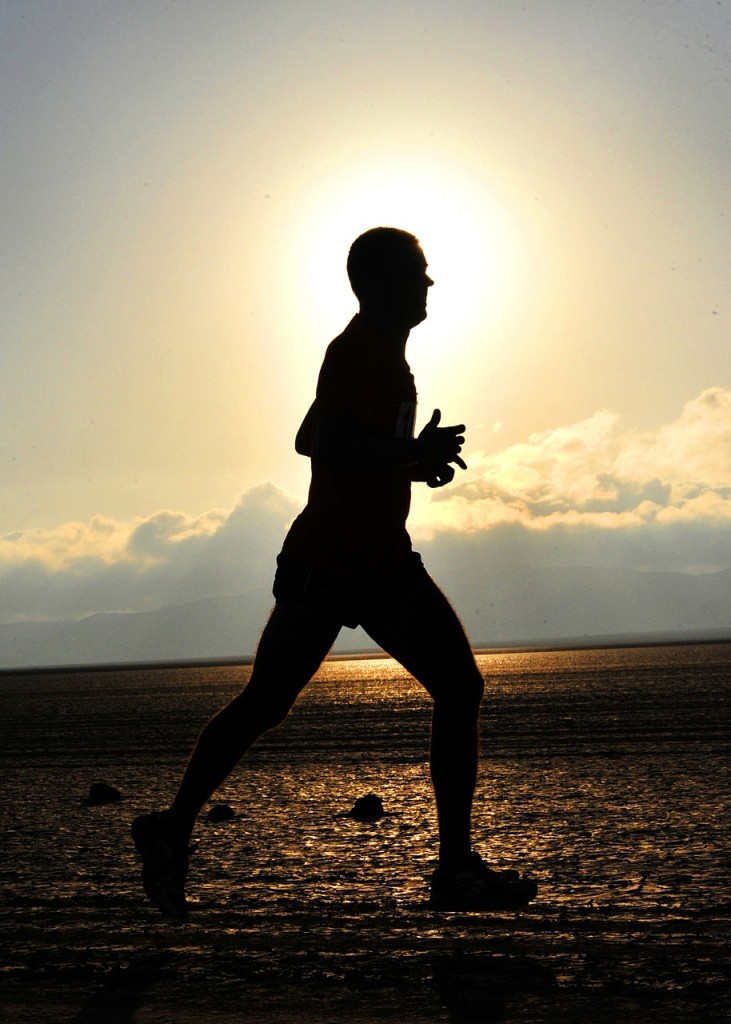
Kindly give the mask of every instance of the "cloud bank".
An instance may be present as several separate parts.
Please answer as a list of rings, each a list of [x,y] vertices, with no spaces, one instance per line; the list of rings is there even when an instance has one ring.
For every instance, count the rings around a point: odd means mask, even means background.
[[[599,412],[584,421],[545,431],[496,453],[471,455],[469,471],[445,491],[423,493],[412,523],[414,539],[437,578],[447,573],[450,593],[459,608],[462,597],[474,602],[490,573],[505,576],[510,567],[563,570],[571,567],[630,568],[659,572],[710,573],[731,567],[731,390],[715,386],[687,403],[677,420],[649,434],[628,430],[613,413]],[[212,510],[196,518],[166,510],[123,524],[100,515],[85,523],[67,523],[54,530],[27,530],[0,538],[0,621],[7,623],[80,619],[93,613],[146,611],[226,595],[251,594],[257,617],[270,592],[274,561],[287,527],[300,508],[300,502],[268,482],[248,491],[232,510]]]
[[[623,566],[656,571],[709,572],[729,567],[731,557],[731,390],[715,387],[688,402],[677,420],[653,432],[636,433],[625,428],[615,414],[601,411],[580,422],[539,433],[494,455],[479,453],[470,459],[470,470],[451,487],[435,495],[413,534],[428,543],[446,533],[477,534],[508,559],[545,565],[569,564]]]
[[[296,501],[270,484],[263,484],[246,493],[231,511],[214,510],[195,518],[166,510],[124,524],[98,515],[88,523],[68,523],[55,530],[24,531],[0,539],[0,622],[79,618],[96,612],[141,611],[228,594],[237,594],[271,588],[273,561],[288,524],[300,508]]]

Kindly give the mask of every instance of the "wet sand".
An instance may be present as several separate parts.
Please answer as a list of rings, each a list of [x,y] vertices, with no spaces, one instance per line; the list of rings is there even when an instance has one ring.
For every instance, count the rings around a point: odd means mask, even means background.
[[[728,1018],[727,792],[728,750],[724,713],[731,674],[731,651],[720,645],[699,651],[610,653],[492,656],[482,661],[491,686],[483,720],[483,765],[475,812],[477,843],[500,864],[525,866],[541,883],[538,901],[520,914],[436,914],[425,905],[425,881],[433,865],[434,816],[425,757],[430,708],[416,687],[389,661],[331,663],[283,727],[264,740],[218,795],[239,813],[231,822],[199,825],[190,881],[196,912],[183,925],[164,921],[140,899],[137,862],[127,832],[134,814],[166,801],[200,724],[238,687],[244,670],[216,669],[64,674],[0,679],[2,710],[9,732],[3,751],[1,877],[3,946],[0,998],[4,1019],[22,1024],[176,1024],[280,1021],[419,1022],[716,1022]],[[390,814],[373,825],[339,816],[359,794],[379,792]],[[122,803],[90,808],[81,801],[93,781],[109,781],[123,791]]]

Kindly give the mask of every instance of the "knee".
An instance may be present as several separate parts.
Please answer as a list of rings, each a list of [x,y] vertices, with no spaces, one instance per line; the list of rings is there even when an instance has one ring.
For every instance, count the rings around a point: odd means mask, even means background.
[[[275,728],[285,720],[291,708],[291,702],[245,691],[233,700],[209,722],[200,739],[211,748],[224,747],[242,742],[250,743],[256,740],[261,734]]]
[[[480,705],[484,695],[485,686],[483,677],[475,667],[467,681],[463,684],[463,695],[464,703],[476,711],[479,710]]]
[[[484,681],[476,667],[474,670],[463,674],[448,687],[435,695],[435,707],[447,711],[452,715],[472,717],[478,714],[480,706],[484,693]]]
[[[237,716],[241,724],[248,730],[253,730],[258,735],[271,730],[282,724],[288,716],[294,702],[286,693],[257,690],[246,691],[237,699],[240,703]]]
[[[291,703],[268,701],[261,703],[256,711],[255,718],[259,728],[262,733],[274,729],[283,723],[288,716],[292,706]]]

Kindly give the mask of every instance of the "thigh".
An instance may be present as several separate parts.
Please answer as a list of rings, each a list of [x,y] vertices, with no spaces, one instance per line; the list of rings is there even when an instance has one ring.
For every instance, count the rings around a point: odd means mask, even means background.
[[[288,699],[293,703],[299,693],[314,675],[331,648],[340,630],[339,623],[304,604],[292,601],[283,601],[276,604],[260,638],[249,684],[244,692],[250,697],[259,694],[266,699]]]
[[[377,611],[363,619],[361,623],[366,632],[389,654],[401,663],[425,688],[435,698],[452,693],[456,685],[466,685],[481,689],[482,683],[468,639],[462,624],[450,602],[427,573],[423,573],[381,612]]]

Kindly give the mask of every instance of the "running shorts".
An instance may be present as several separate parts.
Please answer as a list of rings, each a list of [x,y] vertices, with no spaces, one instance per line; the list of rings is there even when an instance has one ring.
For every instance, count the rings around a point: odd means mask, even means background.
[[[427,572],[418,552],[412,551],[396,577],[372,581],[337,578],[281,554],[277,558],[277,568],[272,589],[276,602],[293,601],[305,604],[322,612],[350,628],[354,628],[375,612],[382,612],[414,581]]]

